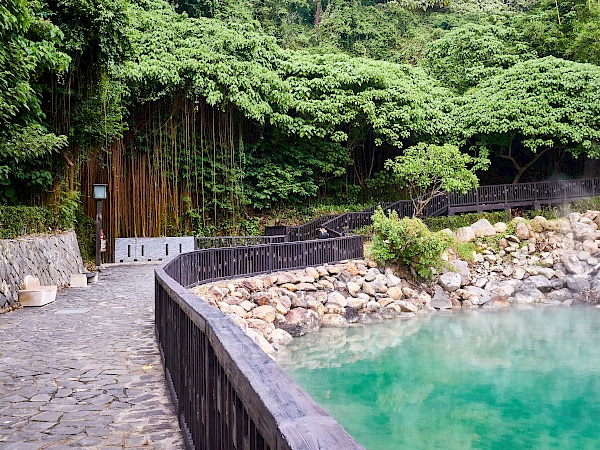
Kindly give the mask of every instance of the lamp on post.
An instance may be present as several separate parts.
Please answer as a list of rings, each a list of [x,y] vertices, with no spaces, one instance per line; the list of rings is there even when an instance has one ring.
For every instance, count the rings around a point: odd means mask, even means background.
[[[92,198],[96,200],[96,256],[95,263],[98,268],[101,264],[101,243],[102,221],[102,200],[107,199],[107,194],[108,184],[93,184],[92,189]]]

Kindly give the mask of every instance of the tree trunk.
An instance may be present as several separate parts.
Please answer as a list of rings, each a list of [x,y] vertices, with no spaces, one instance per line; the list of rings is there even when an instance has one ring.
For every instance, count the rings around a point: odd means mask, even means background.
[[[322,12],[322,1],[320,0],[315,0],[315,5],[316,9],[315,10],[314,27],[315,31],[317,31],[321,21]]]

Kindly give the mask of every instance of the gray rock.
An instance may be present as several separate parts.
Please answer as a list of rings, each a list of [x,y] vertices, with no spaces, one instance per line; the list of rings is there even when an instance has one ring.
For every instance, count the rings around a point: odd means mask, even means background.
[[[484,304],[490,300],[492,296],[490,292],[484,289],[474,286],[466,286],[464,289],[470,294],[469,299],[473,305],[480,305]]]
[[[462,278],[460,273],[448,272],[441,275],[439,279],[439,283],[446,291],[453,292],[460,288],[462,283]]]
[[[543,293],[536,288],[531,288],[515,293],[514,297],[516,301],[516,303],[523,304],[539,303],[544,297]]]
[[[291,325],[295,325],[300,324],[305,325],[308,332],[318,330],[321,324],[320,316],[314,311],[302,308],[295,308],[290,310],[286,316],[286,320],[287,324]],[[288,329],[286,329],[289,333],[293,335]]]
[[[546,297],[541,300],[540,303],[546,305],[560,305],[561,303],[561,301],[552,298]]]
[[[581,274],[585,271],[580,261],[577,256],[571,253],[564,253],[561,258],[561,261],[567,271],[572,274]]]
[[[377,302],[373,300],[372,300],[367,303],[366,308],[369,311],[378,311],[381,307],[381,305]]]
[[[482,305],[481,307],[485,309],[498,309],[505,308],[510,306],[510,304],[506,297],[497,295],[492,297],[489,301]]]
[[[436,309],[452,309],[452,303],[448,295],[438,286],[436,286],[435,293],[429,304]]]
[[[566,284],[568,289],[572,292],[576,293],[580,293],[590,288],[590,280],[587,276],[581,275],[568,275],[566,279]]]
[[[346,297],[344,297],[341,293],[337,292],[333,292],[329,293],[327,297],[327,303],[334,303],[344,307],[347,305]]]
[[[359,318],[359,313],[358,315],[357,309],[351,307],[347,307],[345,312],[344,315],[345,318],[348,323],[354,323],[358,322]]]
[[[346,283],[350,281],[354,278],[354,275],[346,270],[344,269],[342,270],[341,270],[337,276],[338,280],[344,282],[342,283]]]
[[[365,324],[379,323],[383,322],[383,318],[379,313],[375,312],[365,312],[363,313],[359,313],[359,322]]]
[[[375,279],[375,280],[369,283],[364,283],[366,284],[370,284],[373,289],[376,293],[385,293],[388,291],[388,287],[378,279]],[[363,286],[363,291],[364,289],[364,284]]]
[[[387,278],[387,284],[388,288],[390,288],[396,286],[400,284],[401,280],[399,277],[395,276],[393,272],[390,268],[386,268],[385,271],[385,275]]]
[[[400,300],[393,302],[401,307],[401,311],[408,312],[417,312],[419,308],[411,302]]]
[[[351,281],[347,283],[347,287],[348,291],[351,296],[355,297],[358,292],[359,292],[361,288],[360,287],[357,283]]]
[[[359,310],[357,309],[361,309],[366,305],[367,301],[363,300],[364,299],[350,297],[346,299],[347,301],[347,307],[353,308]]]
[[[540,275],[536,275],[528,278],[528,282],[530,282],[534,284],[537,289],[544,293],[548,293],[549,292],[553,289],[552,285],[550,281],[547,277]]]
[[[284,330],[280,328],[276,328],[276,329],[272,331],[269,337],[272,344],[278,346],[276,347],[281,347],[285,346],[289,344],[293,338],[291,334]]]
[[[475,240],[476,236],[475,231],[470,227],[460,227],[455,233],[456,240],[459,242],[470,242],[474,240]]]
[[[322,326],[325,326],[341,328],[345,328],[349,326],[348,322],[344,316],[339,314],[325,314],[322,318]]]
[[[392,319],[398,317],[398,313],[392,308],[387,307],[379,309],[379,313],[383,319]]]
[[[536,269],[538,272],[538,274],[542,275],[549,279],[551,279],[555,276],[555,272],[554,269],[550,268],[538,267]]]
[[[303,336],[308,332],[308,327],[304,324],[299,322],[293,324],[285,322],[287,323],[278,323],[277,328],[281,329],[289,334],[294,337],[298,337]]]
[[[470,227],[474,232],[476,237],[493,236],[497,233],[495,229],[488,220],[484,219],[480,219],[480,220],[470,226]]]
[[[471,275],[469,264],[465,261],[456,259],[458,260],[452,260],[449,264],[455,269],[455,271],[461,275],[461,285],[463,286],[467,285],[470,281]]]
[[[528,239],[529,238],[531,233],[526,223],[522,222],[518,222],[515,226],[515,236],[522,240]]]
[[[560,288],[562,289],[555,290],[549,293],[547,296],[548,299],[557,300],[561,302],[572,299],[572,294],[569,290],[565,288]]]
[[[374,296],[376,292],[372,284],[373,283],[365,282],[362,287],[362,291],[366,294],[370,296]]]
[[[365,279],[367,281],[371,281],[375,280],[376,277],[381,274],[380,270],[376,268],[370,268],[367,272]]]

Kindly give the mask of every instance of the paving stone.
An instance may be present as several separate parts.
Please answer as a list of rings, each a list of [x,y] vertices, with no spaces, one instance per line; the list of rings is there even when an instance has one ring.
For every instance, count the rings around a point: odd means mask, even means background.
[[[71,289],[58,293],[56,301],[41,308],[25,308],[0,316],[0,334],[4,340],[0,360],[0,450],[37,450],[41,448],[55,450],[82,448],[94,450],[113,448],[141,448],[159,450],[183,450],[184,446],[177,419],[170,401],[154,332],[154,267],[150,265],[123,265],[105,269],[100,275],[98,283],[89,286],[85,291]],[[130,280],[136,280],[134,291]],[[150,371],[143,366],[153,366]]]
[[[31,417],[31,420],[35,421],[52,422],[58,422],[59,418],[63,415],[61,412],[50,411],[46,411]]]

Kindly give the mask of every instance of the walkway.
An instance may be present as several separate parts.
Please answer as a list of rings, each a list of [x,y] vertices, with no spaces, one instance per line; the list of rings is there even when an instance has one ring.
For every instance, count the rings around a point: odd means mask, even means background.
[[[87,448],[92,449],[155,449],[176,450],[184,448],[180,430],[167,391],[154,331],[154,265],[111,266],[102,272],[98,283],[85,288],[71,289],[59,293],[55,302],[40,308],[25,308],[0,316],[0,450],[22,450]]]

